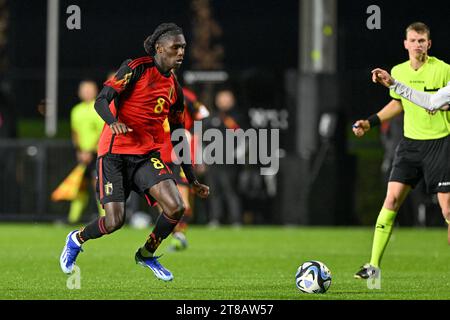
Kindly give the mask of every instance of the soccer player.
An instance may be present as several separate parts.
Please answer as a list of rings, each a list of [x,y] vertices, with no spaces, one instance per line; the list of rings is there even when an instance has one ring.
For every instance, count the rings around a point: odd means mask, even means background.
[[[448,220],[450,216],[450,149],[449,112],[438,111],[434,114],[430,113],[391,90],[390,94],[393,99],[381,110],[366,120],[358,120],[353,126],[353,131],[356,136],[361,137],[370,129],[404,112],[404,137],[397,147],[393,165],[388,184],[386,197],[376,222],[370,262],[366,264],[355,274],[355,278],[367,279],[376,276],[379,270],[382,257],[390,237],[397,212],[409,192],[423,178],[428,193],[437,193],[438,200],[444,217]],[[391,72],[394,78],[419,91],[436,91],[445,86],[450,80],[450,66],[437,58],[427,55],[431,45],[429,28],[424,23],[417,22],[407,26],[404,46],[409,55],[409,60],[394,67]]]
[[[189,223],[192,218],[193,212],[190,202],[190,190],[189,183],[182,168],[174,163],[175,157],[172,146],[170,142],[171,137],[170,133],[170,129],[167,119],[163,125],[165,133],[165,138],[168,142],[164,144],[161,150],[161,158],[168,166],[174,174],[178,188],[185,204],[185,212],[173,231],[170,249],[174,251],[183,250],[187,248],[186,232]],[[194,122],[202,120],[209,116],[209,112],[205,105],[199,101],[195,93],[187,88],[183,86],[185,124],[184,122],[187,136],[191,146],[191,151],[195,150],[196,139],[197,139],[192,131]]]
[[[85,179],[95,187],[96,179],[96,167],[97,149],[98,141],[104,125],[104,121],[97,113],[94,108],[95,99],[98,93],[97,84],[89,80],[80,81],[78,93],[81,102],[76,105],[72,108],[70,117],[72,134],[72,141],[76,150],[77,162],[86,166]],[[68,223],[73,224],[79,222],[83,212],[89,201],[88,192],[85,182],[80,189],[75,199],[71,201],[70,209],[68,217]],[[99,202],[97,202],[99,215],[104,217],[105,213]]]
[[[106,82],[95,103],[95,108],[106,123],[100,138],[97,163],[99,197],[107,214],[82,228],[69,233],[60,258],[60,265],[64,273],[71,273],[82,246],[85,242],[113,232],[121,228],[125,220],[125,202],[131,190],[135,191],[144,196],[150,205],[159,204],[163,210],[146,242],[135,252],[135,262],[143,266],[150,268],[158,279],[169,281],[173,279],[172,273],[161,265],[155,253],[161,243],[172,231],[184,213],[185,207],[176,185],[172,172],[160,158],[159,151],[164,141],[163,123],[167,117],[172,132],[177,129],[183,129],[183,94],[181,88],[171,70],[182,65],[186,44],[182,29],[173,23],[162,23],[144,42],[146,56],[132,60],[126,60],[121,66],[114,77]],[[198,182],[194,174],[191,161],[183,161],[182,168],[195,193],[205,199],[209,194],[209,187]],[[189,148],[185,148],[184,156],[190,153]]]

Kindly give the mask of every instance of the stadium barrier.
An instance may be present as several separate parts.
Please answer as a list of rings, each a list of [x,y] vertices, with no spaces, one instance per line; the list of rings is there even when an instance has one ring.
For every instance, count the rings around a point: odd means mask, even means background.
[[[51,202],[50,197],[51,193],[76,165],[76,158],[73,146],[69,140],[23,139],[0,139],[0,220],[27,221],[45,221],[64,220],[68,212],[69,203],[65,201],[61,202]]]

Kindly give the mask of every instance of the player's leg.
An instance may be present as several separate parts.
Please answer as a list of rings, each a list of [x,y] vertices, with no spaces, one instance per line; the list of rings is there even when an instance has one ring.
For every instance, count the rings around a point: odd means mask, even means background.
[[[145,257],[152,256],[161,243],[167,236],[171,234],[177,224],[185,211],[185,206],[177,187],[174,181],[170,179],[160,181],[160,182],[150,188],[148,192],[151,197],[156,200],[161,207],[162,211],[158,218],[152,231],[143,247],[141,249],[141,254]]]
[[[184,204],[175,182],[172,172],[160,158],[158,153],[154,153],[146,157],[141,159],[133,178],[134,188],[138,190],[141,194],[144,194],[149,204],[153,205],[156,201],[162,209],[162,211],[156,221],[153,229],[143,246],[138,249],[135,255],[135,262],[143,266],[150,268],[158,279],[169,281],[173,279],[173,275],[159,263],[158,258],[154,255],[162,241],[170,235],[183,214],[185,209]]]
[[[376,222],[372,247],[370,262],[361,267],[361,269],[355,274],[355,278],[367,279],[375,275],[380,266],[383,255],[388,243],[393,230],[394,223],[397,212],[406,197],[411,190],[411,186],[398,182],[392,181],[388,183],[388,188],[386,197],[384,201],[383,206],[379,214]]]
[[[129,188],[124,184],[124,180],[123,173],[129,171],[123,169],[129,166],[128,162],[123,160],[119,155],[111,155],[109,154],[98,159],[97,164],[97,169],[98,175],[96,187],[98,191],[100,201],[103,205],[106,214],[96,219],[78,232],[77,237],[81,244],[89,240],[98,238],[106,234],[112,233],[122,227],[125,221],[125,201],[130,192]]]
[[[189,196],[190,190],[188,186],[178,184],[177,186],[182,198],[185,205],[185,211],[173,230],[171,243],[169,249],[171,251],[177,251],[186,249],[187,247],[186,231],[192,215],[192,211],[189,200]],[[161,206],[158,203],[157,207],[160,214],[164,212]]]
[[[192,208],[190,204],[190,189],[189,184],[187,180],[181,167],[176,165],[168,165],[172,170],[177,182],[177,186],[183,200],[185,207],[185,211],[183,215],[173,231],[172,236],[171,244],[169,249],[174,251],[179,250],[183,250],[187,248],[187,244],[186,233],[188,225],[192,218]]]
[[[159,182],[148,190],[148,194],[152,198],[156,200],[161,207],[162,211],[158,218],[152,231],[143,246],[138,249],[135,255],[136,263],[151,269],[157,278],[164,281],[171,281],[173,277],[172,273],[161,265],[158,260],[159,257],[155,257],[155,252],[163,241],[165,239],[172,233],[176,225],[182,216],[185,209],[183,201],[174,181],[170,179],[167,179]]]
[[[125,220],[125,202],[112,202],[104,204],[105,216],[102,216],[96,219],[85,227],[77,234],[77,238],[79,239],[81,244],[87,241],[92,239],[96,239],[103,236],[103,235],[112,233],[116,231],[121,228],[124,224]]]
[[[450,246],[450,193],[448,192],[446,193],[437,193],[438,200],[442,211],[443,216],[448,226],[448,243]]]
[[[96,239],[120,229],[123,225],[125,220],[125,202],[112,202],[104,205],[105,209],[105,215],[98,218],[79,230],[75,230],[69,233],[66,239],[66,243],[63,249],[60,259],[60,264],[64,273],[71,273],[75,264],[77,256],[82,249],[82,246],[86,241]]]
[[[185,209],[184,213],[176,227],[174,231],[175,232],[180,232],[185,233],[187,229],[189,223],[192,217],[192,208],[190,204],[190,190],[189,186],[185,185],[178,185],[178,189],[183,201],[185,208]]]
[[[430,168],[426,173],[426,180],[430,181],[429,191],[433,193],[436,192],[441,211],[445,220],[448,225],[448,243],[450,246],[450,159],[450,135],[445,138],[435,141],[433,148],[429,153],[430,159],[426,159],[427,163],[430,163]],[[432,155],[434,151],[436,154]]]
[[[423,161],[424,155],[423,144],[419,141],[408,139],[402,139],[396,149],[393,165],[389,179],[386,197],[376,222],[372,247],[370,263],[365,264],[354,276],[356,278],[367,279],[377,275],[377,271],[379,270],[382,258],[392,233],[394,223],[397,212],[411,189],[416,186],[423,177]]]
[[[443,217],[448,224],[450,220],[450,142],[450,135],[445,138],[427,141],[424,143],[426,148],[426,153],[423,159],[425,168],[424,173],[425,182],[427,191],[432,194],[436,193]],[[448,227],[448,243],[450,246],[450,224]]]
[[[192,209],[190,205],[189,194],[190,196],[190,190],[188,186],[182,185],[178,185],[178,189],[182,197],[185,207],[185,211],[184,213],[175,227],[172,234],[172,238],[169,250],[175,251],[184,250],[187,248],[188,244],[186,234],[188,226],[192,218]]]
[[[377,219],[376,224],[371,257],[370,263],[372,266],[379,267],[381,262],[382,257],[388,242],[392,233],[395,218],[398,211],[411,189],[411,186],[398,182],[393,181],[388,183],[388,188],[386,197],[383,206]]]
[[[122,160],[118,157],[110,157],[106,156],[99,159],[97,164],[98,170],[98,188],[100,196],[100,200],[104,205],[106,215],[96,219],[84,227],[79,230],[75,230],[69,233],[66,238],[66,243],[60,257],[60,266],[64,273],[71,273],[75,264],[77,256],[82,250],[82,246],[86,241],[99,238],[105,235],[113,232],[121,228],[125,220],[125,193],[127,192],[123,187],[122,174],[121,170],[123,165]]]

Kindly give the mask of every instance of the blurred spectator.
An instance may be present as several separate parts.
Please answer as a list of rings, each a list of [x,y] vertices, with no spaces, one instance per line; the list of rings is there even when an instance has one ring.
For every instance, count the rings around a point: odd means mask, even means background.
[[[237,188],[242,201],[243,219],[245,223],[260,224],[267,222],[265,217],[268,210],[267,196],[264,178],[260,173],[260,167],[257,165],[245,165],[239,171]]]
[[[213,164],[207,167],[206,176],[206,180],[211,189],[209,201],[209,225],[214,227],[219,225],[225,221],[224,213],[228,213],[228,222],[235,226],[242,225],[242,211],[241,202],[237,192],[238,167],[237,164],[225,164],[225,159],[223,164]],[[204,130],[214,128],[220,130],[225,138],[225,136],[226,129],[238,129],[243,127],[244,119],[237,106],[234,93],[228,89],[222,89],[216,93],[215,100],[216,109],[212,112],[211,117],[204,121]],[[225,139],[224,140],[224,155],[226,154],[225,149]],[[237,154],[238,150],[234,153]]]
[[[72,141],[76,150],[77,162],[86,167],[84,178],[85,182],[81,187],[76,198],[71,203],[68,219],[68,223],[78,223],[89,202],[89,194],[88,189],[95,191],[95,187],[97,148],[98,141],[104,125],[103,119],[99,116],[94,108],[95,99],[98,92],[97,84],[93,81],[87,80],[80,81],[78,94],[81,102],[74,106],[71,112],[71,117]],[[98,211],[100,215],[104,215],[104,211],[97,200]],[[95,196],[95,192],[92,191],[92,196]],[[92,188],[88,188],[91,183]]]

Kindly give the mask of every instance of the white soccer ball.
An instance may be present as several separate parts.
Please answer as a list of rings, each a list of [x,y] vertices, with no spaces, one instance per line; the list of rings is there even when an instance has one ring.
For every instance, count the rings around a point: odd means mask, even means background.
[[[319,261],[312,260],[304,263],[299,267],[296,273],[295,278],[297,288],[302,292],[307,293],[325,293],[331,285],[331,273],[325,264]]]
[[[138,229],[145,229],[149,227],[152,222],[151,216],[147,213],[138,211],[138,212],[133,213],[130,219],[130,223],[131,227]]]

